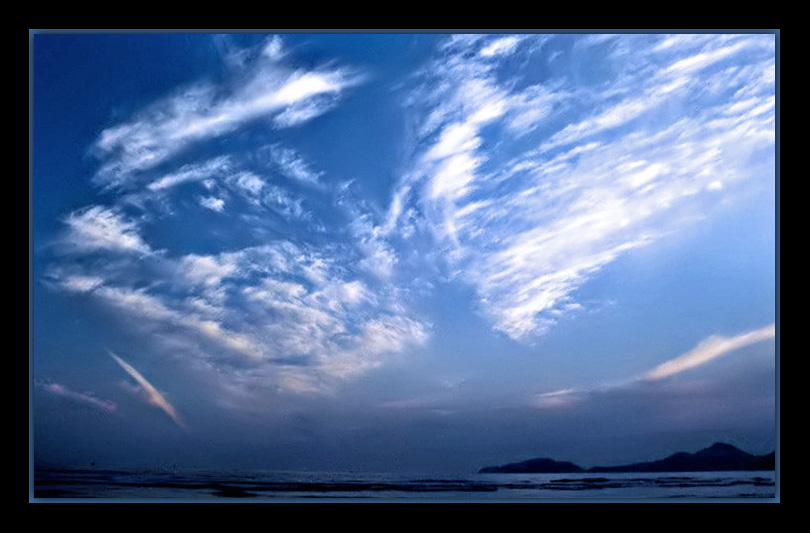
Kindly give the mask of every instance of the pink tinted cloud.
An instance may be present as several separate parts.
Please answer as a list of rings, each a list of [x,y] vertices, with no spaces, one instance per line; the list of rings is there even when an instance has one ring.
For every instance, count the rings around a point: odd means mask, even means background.
[[[182,429],[186,429],[185,425],[182,421],[177,411],[154,386],[145,379],[135,368],[113,353],[109,352],[111,356],[140,386],[146,394],[148,402],[164,411],[172,420],[177,425]]]
[[[52,382],[42,385],[42,389],[55,396],[88,406],[92,407],[107,413],[115,413],[118,407],[116,403],[109,400],[100,399],[90,393],[74,391],[62,384]]]

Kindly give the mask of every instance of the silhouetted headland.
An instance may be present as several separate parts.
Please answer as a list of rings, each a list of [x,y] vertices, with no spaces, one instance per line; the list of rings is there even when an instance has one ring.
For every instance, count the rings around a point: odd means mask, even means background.
[[[694,453],[679,452],[657,461],[635,463],[608,467],[598,466],[586,469],[570,462],[563,462],[545,458],[537,458],[522,462],[481,468],[479,473],[609,473],[632,472],[699,472],[722,471],[754,471],[775,470],[775,451],[765,455],[754,455],[743,451],[732,445],[718,442],[709,447]]]

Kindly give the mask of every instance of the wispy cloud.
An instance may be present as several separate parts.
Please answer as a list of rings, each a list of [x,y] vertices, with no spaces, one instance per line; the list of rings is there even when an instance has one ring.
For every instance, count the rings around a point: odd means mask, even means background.
[[[300,197],[296,197],[286,190],[276,185],[267,187],[262,201],[265,206],[286,218],[296,219],[301,220],[311,218],[312,214],[305,210],[303,206],[304,199]]]
[[[189,254],[182,257],[178,263],[178,273],[184,281],[193,285],[201,285],[211,287],[220,285],[224,278],[237,274],[239,267],[238,263],[239,259],[238,254],[232,253],[230,254],[220,254],[216,256],[206,255]]]
[[[103,285],[105,281],[103,278],[91,275],[75,274],[54,274],[46,282],[68,292],[83,293],[89,292]]]
[[[48,284],[63,291],[87,294],[129,320],[148,338],[152,349],[170,350],[175,354],[185,345],[194,359],[216,363],[218,376],[249,388],[274,386],[283,392],[327,392],[338,382],[358,376],[380,366],[388,356],[420,347],[427,339],[429,328],[400,305],[396,287],[369,286],[377,281],[356,276],[343,265],[357,253],[351,245],[322,252],[281,240],[272,244],[210,255],[187,254],[178,258],[163,257],[153,265],[118,265],[117,272],[129,268],[129,275],[104,278],[83,267],[52,269]],[[143,280],[151,281],[151,286],[143,286]]]
[[[274,117],[277,127],[295,126],[319,116],[332,107],[336,99],[348,88],[361,82],[362,78],[356,72],[336,67],[305,70],[286,67],[280,62],[283,58],[279,38],[272,38],[265,49],[275,51],[255,57],[249,73],[240,73],[246,80],[233,89],[229,84],[218,85],[208,82],[198,82],[144,109],[128,121],[103,131],[94,146],[95,152],[104,163],[93,180],[104,186],[121,186],[130,180],[136,173],[154,168],[195,142],[229,133],[260,117]],[[182,174],[175,177],[175,181],[188,178]]]
[[[79,404],[89,406],[95,409],[108,413],[113,413],[117,411],[118,407],[116,403],[110,400],[101,399],[91,393],[75,391],[62,384],[52,382],[40,384],[41,388],[50,394]]]
[[[703,341],[690,351],[676,358],[666,362],[645,373],[641,379],[652,381],[658,381],[687,371],[709,363],[718,358],[750,345],[775,338],[775,324],[766,327],[731,337],[713,336]]]
[[[171,188],[186,182],[195,181],[201,181],[207,179],[219,177],[226,175],[231,172],[231,166],[229,158],[225,156],[221,156],[202,163],[184,165],[181,168],[154,181],[147,186],[147,189],[154,192],[161,191]]]
[[[594,392],[608,392],[612,390],[633,388],[648,383],[655,383],[695,369],[711,363],[719,358],[729,355],[743,348],[762,342],[774,339],[776,334],[775,323],[762,328],[742,333],[731,337],[711,336],[701,342],[691,350],[659,365],[640,375],[616,382],[606,383],[590,388],[569,388],[540,394],[535,397],[532,404],[541,408],[553,408],[568,407],[586,401]]]
[[[185,425],[182,421],[177,411],[154,386],[150,383],[133,367],[114,353],[109,352],[110,356],[136,381],[147,395],[149,403],[159,408],[165,412],[177,426],[182,429],[186,429]]]
[[[282,174],[287,177],[304,183],[313,184],[318,184],[322,173],[314,171],[301,155],[291,149],[276,145],[269,147],[271,158]]]
[[[498,39],[488,44],[478,52],[482,57],[491,57],[508,54],[521,42],[521,36],[506,36]]]
[[[68,246],[68,250],[73,249],[84,252],[90,251],[105,250],[124,252],[136,252],[142,254],[148,254],[153,251],[140,235],[138,224],[127,218],[116,209],[99,206],[93,206],[89,208],[73,212],[64,220],[70,230],[64,241]]]
[[[396,265],[399,261],[399,257],[392,246],[381,232],[379,227],[372,222],[369,214],[357,216],[350,226],[354,236],[358,241],[357,246],[365,257],[360,262],[360,266],[381,280],[390,280]]]
[[[106,286],[95,291],[95,296],[105,303],[111,305],[126,316],[140,319],[140,327],[146,328],[170,325],[178,329],[174,336],[203,340],[229,355],[237,363],[248,361],[259,361],[263,358],[264,350],[259,342],[249,334],[234,330],[222,324],[221,317],[225,310],[221,307],[207,303],[208,308],[212,310],[213,317],[197,312],[191,312],[183,307],[192,307],[199,310],[202,306],[194,306],[194,301],[171,302],[167,299],[132,288]]]
[[[497,68],[502,53],[532,62],[532,47],[485,36],[451,39],[425,74],[426,83],[413,94],[411,111],[425,116],[419,132],[418,155],[395,191],[382,232],[385,236],[413,231],[402,215],[416,205],[445,252],[444,257],[457,277],[477,288],[481,308],[491,318],[494,328],[516,339],[528,339],[549,329],[568,309],[579,308],[575,292],[609,264],[633,249],[649,244],[711,213],[711,207],[730,197],[745,180],[759,181],[772,179],[775,141],[773,40],[759,36],[722,36],[698,41],[649,36],[617,41],[606,61],[617,61],[616,73],[596,89],[585,90],[566,77],[527,86],[520,71],[511,79]]]
[[[211,196],[212,197],[199,197],[199,204],[203,207],[210,210],[220,213],[224,211],[225,207],[225,203],[224,199]]]
[[[570,388],[568,389],[562,389],[537,395],[532,402],[533,406],[546,409],[551,409],[568,407],[579,403],[588,397],[589,390]]]

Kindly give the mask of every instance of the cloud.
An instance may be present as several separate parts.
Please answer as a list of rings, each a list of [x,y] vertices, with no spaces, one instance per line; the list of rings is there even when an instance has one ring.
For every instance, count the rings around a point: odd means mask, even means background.
[[[213,344],[219,351],[220,358],[227,359],[226,354],[240,363],[247,361],[258,361],[263,358],[264,350],[260,343],[247,334],[232,330],[221,323],[221,316],[225,310],[208,302],[208,309],[212,310],[214,316],[207,316],[184,309],[186,302],[172,302],[144,291],[125,287],[111,287],[107,286],[95,291],[95,295],[103,301],[114,306],[126,316],[140,319],[140,327],[161,326],[170,325],[180,330],[174,334],[178,337],[189,336],[193,339],[201,339]],[[198,311],[201,306],[194,306]],[[193,305],[194,301],[188,303]]]
[[[189,164],[185,165],[178,170],[162,177],[154,181],[147,186],[147,189],[154,192],[161,191],[171,188],[183,183],[193,181],[199,181],[228,174],[231,169],[231,164],[229,158],[225,156],[221,156],[198,164]]]
[[[713,336],[703,341],[690,351],[676,358],[666,362],[645,373],[641,379],[656,381],[667,378],[709,363],[718,358],[750,345],[775,338],[775,323],[760,329],[748,332],[732,337]]]
[[[194,143],[232,132],[252,121],[261,117],[274,117],[277,127],[288,127],[301,124],[326,112],[347,89],[361,82],[362,78],[355,72],[336,67],[306,70],[286,67],[279,62],[283,57],[279,37],[270,40],[263,54],[256,58],[248,73],[239,73],[246,80],[233,88],[227,84],[218,85],[208,82],[199,82],[153,104],[138,113],[128,121],[104,130],[94,144],[94,152],[104,163],[93,179],[98,184],[107,187],[119,187],[131,181],[136,174],[156,167]],[[156,187],[167,186],[193,177],[181,173],[164,182],[155,183]]]
[[[731,45],[688,56],[658,70],[647,80],[641,80],[639,97],[626,97],[612,104],[611,91],[605,91],[609,97],[604,99],[607,105],[594,115],[574,124],[570,124],[555,134],[541,146],[543,150],[548,151],[558,146],[580,142],[601,132],[620,127],[665,104],[676,102],[690,90],[690,86],[695,80],[692,75],[753,45],[747,41],[743,41]],[[713,47],[712,42],[706,47]],[[622,79],[622,84],[628,83]],[[599,101],[597,109],[601,107]]]
[[[496,40],[490,43],[479,51],[479,54],[484,57],[491,57],[509,54],[521,41],[521,37],[517,36],[508,36]]]
[[[154,386],[145,379],[137,370],[114,353],[109,352],[110,356],[136,381],[147,395],[149,403],[159,408],[167,414],[176,425],[182,429],[186,429],[185,425],[182,421],[177,411]]]
[[[180,274],[183,280],[194,285],[201,285],[210,287],[219,285],[226,277],[232,276],[237,273],[238,267],[237,263],[238,259],[238,254],[221,254],[217,256],[205,255],[189,254],[179,259],[179,266]]]
[[[64,241],[76,250],[81,252],[104,250],[122,252],[136,252],[142,254],[152,253],[151,249],[139,234],[139,228],[137,223],[127,219],[117,209],[100,206],[95,206],[71,213],[65,220],[69,228],[69,232]]]
[[[322,173],[313,171],[305,160],[294,150],[277,145],[269,147],[272,160],[284,176],[304,183],[313,184],[318,184]]]
[[[588,395],[588,391],[586,390],[569,388],[540,394],[535,397],[531,404],[536,407],[546,409],[550,409],[563,408],[578,404],[586,399]]]
[[[773,48],[768,40],[735,41],[638,38],[626,46],[637,59],[635,70],[608,57],[601,83],[584,83],[569,73],[541,81],[523,73],[546,71],[546,56],[538,56],[539,47],[553,46],[555,37],[453,36],[424,69],[405,110],[416,119],[412,160],[394,188],[388,209],[359,200],[305,157],[300,147],[282,146],[273,132],[240,136],[232,153],[188,162],[198,147],[222,149],[226,143],[207,142],[235,132],[258,118],[276,128],[298,126],[331,108],[362,77],[333,63],[317,68],[294,68],[279,37],[246,52],[224,46],[232,77],[220,84],[205,81],[183,88],[100,133],[94,148],[101,165],[93,180],[106,187],[109,206],[91,206],[65,218],[73,253],[63,253],[50,278],[52,287],[85,295],[117,311],[159,351],[175,353],[180,346],[190,365],[205,365],[235,388],[286,392],[325,391],[425,345],[431,325],[407,307],[406,295],[415,293],[414,273],[431,289],[431,274],[471,285],[492,328],[518,340],[532,339],[583,306],[576,291],[623,254],[670,234],[730,196],[751,176],[768,179],[774,143]],[[227,201],[228,217],[187,218],[189,204],[224,214]],[[149,258],[151,237],[167,248]],[[503,68],[506,61],[526,65],[524,69]]]
[[[388,314],[380,314],[358,325],[358,334],[347,340],[342,350],[331,353],[324,351],[318,351],[319,367],[325,376],[341,379],[347,379],[361,375],[384,364],[386,356],[405,352],[409,348],[416,348],[423,344],[429,336],[428,327],[423,323],[406,317]]]
[[[65,276],[55,278],[57,286],[63,290],[70,292],[86,293],[91,291],[104,284],[104,279],[97,276],[79,275],[63,275]]]
[[[705,69],[715,63],[738,53],[751,45],[749,41],[741,41],[727,46],[723,46],[719,48],[713,48],[679,60],[665,69],[664,73],[670,75],[679,75],[692,74],[701,70]]]
[[[369,286],[369,281],[354,274],[344,266],[357,252],[350,246],[315,251],[286,240],[270,244],[211,255],[187,254],[173,259],[168,253],[153,264],[117,265],[118,274],[107,278],[89,274],[98,272],[93,265],[52,269],[48,284],[58,289],[86,294],[111,308],[149,342],[151,350],[187,353],[190,365],[207,364],[217,367],[217,378],[248,390],[274,389],[283,392],[325,392],[341,381],[354,378],[382,365],[389,356],[421,347],[427,339],[429,327],[406,311],[399,303],[399,292],[395,287]]]
[[[90,151],[100,161],[93,182],[104,189],[99,205],[74,212],[65,219],[68,241],[45,274],[48,287],[80,295],[120,319],[153,352],[173,355],[236,397],[252,399],[272,394],[329,392],[342,382],[362,375],[397,357],[421,349],[428,337],[431,326],[404,306],[403,292],[396,284],[397,250],[377,226],[378,210],[361,201],[345,200],[339,187],[330,187],[324,173],[299,148],[281,144],[278,128],[300,126],[338,104],[348,89],[364,80],[359,72],[331,63],[298,67],[279,36],[256,48],[239,49],[228,38],[214,38],[226,67],[221,82],[202,81],[180,88],[99,133]],[[272,129],[258,128],[249,135],[233,135],[259,120]],[[204,209],[229,216],[199,216]],[[151,248],[152,239],[162,244],[159,253]]]
[[[312,218],[312,214],[306,211],[302,206],[304,198],[295,197],[283,188],[276,186],[269,186],[263,197],[263,203],[266,207],[287,218],[298,219],[300,220]]]
[[[232,181],[236,186],[239,189],[250,198],[256,199],[260,194],[265,185],[264,180],[260,177],[253,173],[248,171],[243,171],[233,177]]]
[[[220,213],[224,211],[225,206],[225,202],[223,199],[215,197],[200,197],[198,201],[201,206],[207,209]]]
[[[84,392],[79,392],[72,390],[66,386],[58,383],[51,382],[39,385],[41,388],[50,394],[61,398],[97,409],[106,413],[112,413],[116,412],[118,407],[116,403],[112,401],[101,399],[90,393]]]
[[[335,107],[336,101],[335,97],[325,96],[316,96],[290,105],[273,119],[273,123],[280,128],[287,128],[301,125],[325,113]]]
[[[711,215],[714,205],[730,198],[749,180],[754,188],[772,179],[775,141],[773,39],[756,36],[718,36],[703,40],[672,40],[654,35],[611,41],[606,68],[611,73],[596,90],[568,76],[532,84],[523,79],[524,69],[511,76],[500,70],[498,50],[508,50],[531,65],[534,47],[505,47],[501,41],[483,36],[466,39],[452,39],[424,73],[425,84],[413,91],[409,112],[425,117],[417,130],[416,156],[411,169],[402,176],[379,234],[387,237],[412,234],[413,222],[405,220],[404,213],[420,213],[436,240],[452,273],[477,289],[480,309],[489,316],[494,328],[517,340],[528,340],[547,331],[570,310],[579,308],[576,291],[618,258]]]
[[[537,395],[532,402],[535,407],[552,409],[573,406],[588,400],[592,394],[619,390],[634,389],[647,384],[653,384],[711,363],[721,357],[726,356],[748,346],[776,338],[775,323],[762,328],[742,333],[732,337],[710,336],[699,343],[692,350],[663,363],[640,375],[616,382],[606,383],[590,388],[569,388],[545,393]]]

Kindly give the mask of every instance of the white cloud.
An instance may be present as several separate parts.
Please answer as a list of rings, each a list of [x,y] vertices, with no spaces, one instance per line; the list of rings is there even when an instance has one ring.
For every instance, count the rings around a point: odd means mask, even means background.
[[[513,134],[520,136],[525,135],[540,126],[553,115],[554,106],[571,98],[570,94],[558,88],[551,88],[544,86],[534,86],[526,89],[522,92],[510,95],[509,101],[510,119],[507,126]]]
[[[233,177],[233,183],[250,197],[257,197],[261,192],[265,184],[265,183],[260,177],[253,173],[248,171],[243,171]]]
[[[168,254],[145,271],[126,268],[127,274],[104,278],[86,273],[83,267],[52,269],[49,285],[65,290],[85,293],[110,306],[150,343],[150,349],[188,355],[190,364],[209,362],[217,368],[217,379],[229,381],[232,386],[255,390],[271,386],[283,391],[327,391],[340,381],[353,378],[380,366],[387,356],[421,346],[427,337],[426,325],[412,317],[398,304],[398,293],[394,287],[371,287],[344,267],[349,249],[320,252],[282,240],[271,244],[209,255],[189,254],[172,259]]]
[[[225,203],[223,199],[215,197],[200,197],[198,201],[201,206],[205,208],[219,213],[223,212],[225,207]]]
[[[301,219],[306,219],[311,217],[311,213],[307,212],[303,207],[303,198],[297,198],[292,196],[289,192],[282,188],[277,186],[269,186],[263,198],[263,202],[265,206],[288,218]]]
[[[486,62],[471,59],[469,53],[488,45],[482,39],[453,40],[426,73],[429,89],[416,90],[410,105],[426,117],[421,129],[421,155],[400,183],[380,233],[387,236],[411,231],[403,216],[417,202],[455,275],[477,288],[481,305],[495,328],[518,340],[541,334],[580,304],[573,300],[578,289],[621,255],[680,229],[685,224],[704,216],[721,195],[733,193],[732,182],[767,179],[773,171],[766,156],[761,165],[752,165],[750,154],[765,153],[774,147],[773,79],[765,74],[772,63],[772,40],[720,38],[685,42],[675,40],[651,53],[648,40],[622,42],[628,47],[644,45],[642,50],[623,49],[610,60],[623,61],[617,76],[595,90],[580,90],[564,79],[528,86],[495,71],[494,52]],[[710,66],[731,58],[744,66],[710,71]],[[699,72],[706,77],[698,84],[690,79]],[[683,113],[672,115],[672,110],[688,107]],[[635,68],[623,68],[630,57]],[[535,139],[537,148],[532,148],[527,139]],[[705,87],[716,87],[730,97]]]
[[[507,37],[499,38],[488,45],[479,51],[479,54],[484,57],[489,57],[505,55],[513,51],[516,46],[520,43],[521,38],[517,36],[509,36]]]
[[[270,152],[272,159],[284,176],[306,183],[313,184],[318,184],[322,173],[313,171],[308,164],[298,153],[291,149],[276,145],[271,147]]]
[[[285,55],[283,48],[283,43],[281,37],[278,36],[274,36],[267,42],[262,51],[262,55],[273,61],[280,61]]]
[[[364,256],[358,263],[364,270],[371,273],[379,279],[389,281],[392,276],[399,259],[394,249],[384,235],[383,228],[372,223],[371,217],[367,214],[363,215],[353,211],[352,215],[354,219],[350,226],[353,235],[357,242],[356,246]]]
[[[149,294],[142,290],[137,290],[125,287],[103,286],[94,293],[105,301],[126,312],[129,316],[143,320],[156,321],[178,322],[183,318],[181,314],[167,307],[160,298]]]
[[[679,374],[709,363],[718,358],[750,345],[775,338],[775,324],[756,330],[751,331],[731,337],[712,336],[703,341],[690,351],[662,364],[647,372],[641,378],[650,381],[656,381]]]
[[[360,325],[358,336],[353,338],[348,348],[326,357],[321,351],[321,364],[324,371],[327,375],[344,379],[356,376],[383,364],[387,355],[401,353],[410,347],[417,347],[425,342],[429,335],[427,327],[422,323],[403,316],[393,316],[383,314],[367,321]]]
[[[541,315],[572,296],[575,290],[607,264],[629,250],[653,241],[699,214],[695,209],[701,205],[694,198],[706,189],[717,190],[716,177],[731,174],[738,180],[753,173],[737,155],[742,150],[752,151],[772,144],[772,139],[760,136],[749,124],[739,134],[713,128],[700,120],[679,123],[654,135],[629,135],[614,143],[600,145],[572,160],[558,160],[553,165],[531,169],[525,181],[531,186],[518,190],[487,208],[473,213],[474,222],[485,231],[479,237],[462,229],[458,238],[472,249],[468,279],[474,283],[485,300],[484,307],[494,317],[496,327],[517,338],[525,337],[535,330],[541,331],[550,322]],[[484,242],[489,242],[490,253],[480,254]]]
[[[322,96],[307,99],[303,101],[294,103],[290,105],[273,119],[273,123],[282,128],[292,127],[300,125],[309,121],[325,113],[333,108],[336,104],[336,99],[331,97]]]
[[[64,290],[82,293],[89,292],[104,284],[104,279],[97,276],[79,275],[67,275],[56,280],[57,285]]]
[[[576,389],[563,389],[537,395],[531,403],[535,407],[543,409],[554,409],[570,407],[584,401],[587,397],[587,391]]]
[[[652,51],[658,53],[670,50],[674,48],[677,50],[686,50],[703,45],[707,42],[717,37],[716,36],[705,34],[677,34],[664,37],[654,47]]]
[[[130,121],[104,130],[95,144],[95,152],[104,162],[94,179],[97,183],[109,187],[121,186],[129,181],[135,173],[153,168],[195,142],[229,133],[251,121],[264,116],[275,117],[276,126],[285,127],[306,122],[327,111],[346,89],[361,82],[361,76],[340,68],[303,71],[285,67],[278,62],[282,57],[279,37],[271,39],[265,50],[268,54],[260,55],[246,81],[233,90],[207,82],[198,83],[153,104],[133,117]]]
[[[746,39],[745,40],[723,47],[702,52],[679,60],[665,69],[664,73],[668,75],[674,75],[678,76],[693,73],[706,68],[711,65],[735,54],[750,46],[750,44]]]
[[[376,300],[373,294],[363,283],[358,280],[354,280],[354,281],[343,283],[336,287],[337,298],[351,306],[355,306],[362,302],[372,302]]]
[[[694,81],[704,84],[706,80],[699,80],[693,77],[700,71],[706,69],[716,63],[752,47],[763,45],[752,40],[744,40],[717,48],[715,42],[711,41],[699,53],[692,53],[693,48],[689,45],[676,49],[691,54],[684,58],[674,59],[672,63],[659,69],[652,75],[644,79],[634,80],[638,85],[641,94],[635,98],[625,98],[614,103],[609,99],[613,96],[610,90],[605,91],[605,102],[600,112],[577,123],[568,125],[554,135],[542,145],[542,149],[547,151],[561,145],[576,143],[610,129],[622,126],[665,104],[681,105],[677,99],[690,89],[690,83]],[[691,42],[677,39],[671,44],[663,48],[670,49],[676,42],[683,44]],[[714,41],[725,44],[725,39],[719,37]],[[629,80],[621,80],[625,86]],[[653,58],[657,62],[661,58]]]
[[[183,301],[175,301],[166,296],[161,296],[126,287],[116,286],[105,286],[95,290],[93,294],[104,302],[112,306],[127,317],[137,319],[134,323],[136,327],[154,331],[164,330],[167,325],[172,327],[176,336],[213,342],[220,356],[226,359],[230,356],[233,360],[241,362],[260,361],[264,356],[264,351],[260,343],[247,334],[229,329],[220,322],[224,309],[211,306],[208,301],[209,309],[216,310],[216,317],[206,317],[185,308]],[[200,305],[191,305],[199,311]]]
[[[138,223],[126,219],[118,210],[99,206],[94,206],[89,208],[71,213],[65,220],[70,230],[65,240],[78,251],[106,250],[124,252],[135,252],[143,254],[148,254],[152,252],[151,248],[144,242],[139,233]]]
[[[182,276],[187,282],[209,286],[215,286],[220,284],[225,277],[231,276],[237,272],[236,256],[233,254],[225,254],[218,256],[202,256],[194,254],[190,254],[181,258],[179,262],[180,271]]]
[[[586,138],[611,128],[615,128],[624,124],[661,104],[663,99],[654,93],[634,99],[622,101],[606,109],[597,115],[584,120],[576,124],[569,125],[553,136],[543,145],[542,149],[547,151],[559,146],[579,142]]]
[[[178,170],[150,183],[147,187],[150,191],[156,192],[168,189],[189,181],[201,181],[215,177],[219,177],[230,172],[231,166],[229,158],[225,156],[221,156],[198,164],[188,164],[182,167]]]

